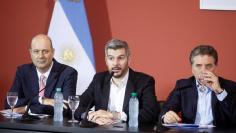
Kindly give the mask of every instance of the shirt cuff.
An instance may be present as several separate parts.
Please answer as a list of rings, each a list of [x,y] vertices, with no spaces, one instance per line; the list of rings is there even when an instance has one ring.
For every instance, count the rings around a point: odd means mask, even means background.
[[[221,94],[216,94],[217,98],[219,101],[223,101],[228,94],[224,88],[223,92],[219,93]]]
[[[26,105],[25,108],[25,113],[27,111],[28,105]],[[32,113],[31,112],[30,108],[28,111],[28,114]]]
[[[164,114],[161,118],[161,124],[165,124],[164,119]]]
[[[120,120],[124,121],[127,121],[127,114],[126,116],[125,112],[120,112],[120,117],[121,115]]]
[[[41,96],[40,95],[38,100],[40,104],[43,104],[42,99],[44,97]]]

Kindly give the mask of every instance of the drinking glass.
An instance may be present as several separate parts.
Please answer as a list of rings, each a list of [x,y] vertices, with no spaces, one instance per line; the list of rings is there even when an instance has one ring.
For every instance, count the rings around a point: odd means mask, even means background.
[[[204,80],[204,76],[201,72],[198,76],[197,83],[198,81],[199,87],[200,92],[204,92],[206,89],[207,88],[205,84],[206,84],[206,81]]]
[[[18,93],[16,92],[8,92],[7,95],[7,102],[11,108],[11,118],[13,118],[13,110],[15,105],[16,105],[18,98]]]
[[[80,100],[79,95],[75,95],[73,96],[69,96],[68,99],[68,104],[69,106],[72,111],[72,119],[67,122],[70,122],[75,123],[79,121],[75,120],[74,115],[75,110],[78,108]]]

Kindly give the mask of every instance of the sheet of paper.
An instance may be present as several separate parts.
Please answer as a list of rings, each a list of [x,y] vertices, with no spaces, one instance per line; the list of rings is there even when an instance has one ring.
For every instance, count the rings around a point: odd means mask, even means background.
[[[29,113],[31,115],[37,116],[41,118],[45,118],[51,116],[47,114],[41,114]]]
[[[12,113],[11,109],[6,109],[8,110],[1,110],[0,112],[4,117],[9,118],[11,117]],[[23,115],[15,112],[13,112],[13,118],[17,118],[22,116]]]
[[[163,126],[168,127],[178,127],[193,128],[211,128],[216,126],[212,125],[202,125],[194,124],[180,123],[176,123],[172,124],[163,124]]]
[[[1,110],[0,112],[3,116],[7,118],[11,117],[11,109],[6,109],[8,110]],[[29,112],[29,115],[39,116],[40,118],[44,118],[49,116],[51,115],[45,114],[37,114]],[[18,114],[20,113],[13,112],[13,114],[14,118],[18,118],[22,116],[24,114]]]

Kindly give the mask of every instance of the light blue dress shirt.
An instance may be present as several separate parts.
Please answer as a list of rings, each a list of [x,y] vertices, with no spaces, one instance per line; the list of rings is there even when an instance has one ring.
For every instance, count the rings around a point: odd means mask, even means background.
[[[195,124],[206,125],[213,125],[213,118],[212,111],[212,107],[211,103],[212,93],[214,93],[211,89],[205,86],[202,86],[196,81],[197,88],[198,94],[197,110],[196,115]],[[226,96],[227,96],[227,92],[224,90],[222,93],[218,94],[216,94],[217,98],[219,101],[223,101]]]

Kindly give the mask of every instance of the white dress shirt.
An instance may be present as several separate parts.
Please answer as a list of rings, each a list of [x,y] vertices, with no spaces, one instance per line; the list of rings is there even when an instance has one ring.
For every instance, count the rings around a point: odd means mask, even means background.
[[[110,92],[108,105],[108,109],[109,111],[113,111],[120,112],[121,116],[121,120],[125,121],[127,120],[127,116],[123,111],[123,105],[125,93],[128,80],[129,74],[129,69],[128,71],[121,81],[120,83],[114,83],[114,82],[111,78],[110,85]]]
[[[212,108],[211,100],[213,91],[209,88],[205,86],[203,87],[205,88],[204,91],[201,91],[200,89],[201,85],[196,81],[197,88],[198,94],[197,110],[196,115],[195,124],[206,125],[213,125],[213,121]],[[224,90],[222,93],[218,94],[216,94],[218,100],[221,101],[227,96],[227,92]]]

